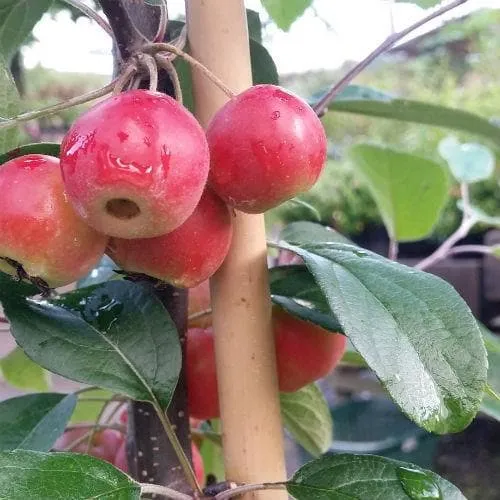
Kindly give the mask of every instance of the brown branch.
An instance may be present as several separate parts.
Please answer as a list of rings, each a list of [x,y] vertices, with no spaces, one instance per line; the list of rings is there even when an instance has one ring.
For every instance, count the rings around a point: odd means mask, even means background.
[[[389,49],[400,40],[416,29],[422,26],[432,20],[441,16],[447,12],[467,2],[469,0],[455,0],[428,15],[402,31],[392,34],[388,37],[374,50],[364,59],[353,68],[339,81],[332,86],[319,100],[313,107],[314,110],[318,116],[322,116],[325,112],[328,106],[341,91],[360,73],[377,58]]]

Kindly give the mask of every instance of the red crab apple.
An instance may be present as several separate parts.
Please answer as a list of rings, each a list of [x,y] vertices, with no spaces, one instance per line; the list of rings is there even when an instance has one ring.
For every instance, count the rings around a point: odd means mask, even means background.
[[[272,85],[256,85],[238,95],[225,104],[214,116],[207,129],[207,136],[211,159],[209,183],[219,196],[230,205],[244,212],[253,213],[262,213],[311,188],[318,178],[325,164],[327,142],[322,124],[310,106],[303,100],[282,88]]]
[[[212,328],[190,328],[187,333],[186,352],[186,371],[188,394],[188,406],[190,416],[196,419],[205,420],[219,417],[220,413],[219,408],[219,402],[217,388],[217,381],[213,333]]]
[[[275,340],[279,390],[283,392],[293,392],[329,374],[339,362],[345,350],[346,337],[340,334],[330,332],[316,325],[297,318],[275,305],[272,311],[272,321]],[[192,417],[203,419],[215,418],[219,416],[219,406],[213,332],[212,328],[189,328],[187,335],[187,359],[186,363],[189,410]]]
[[[13,159],[0,166],[0,270],[16,276],[16,271],[13,263],[9,264],[5,259],[10,259],[20,264],[29,276],[42,279],[51,287],[66,285],[86,275],[101,260],[107,241],[107,237],[90,228],[76,213],[66,198],[58,158],[36,154],[30,154]]]
[[[159,236],[173,230],[184,222],[194,210],[205,187],[209,165],[209,154],[204,131],[193,116],[175,100],[164,94],[143,90],[132,90],[102,101],[78,118],[65,136],[61,146],[61,169],[69,198],[78,212],[92,227],[108,235],[123,238],[139,238]]]
[[[318,379],[323,378],[331,372],[343,356],[346,346],[346,336],[330,332],[314,324],[295,317],[279,307],[274,306],[272,315],[277,357],[277,366],[280,392],[294,392]]]
[[[222,263],[228,251],[232,234],[232,222],[229,210],[225,203],[211,191],[207,189],[204,193],[198,205],[192,215],[177,229],[167,234],[155,238],[143,239],[123,239],[111,238],[108,247],[108,255],[121,267],[127,271],[145,274],[170,283],[176,286],[190,288],[199,284],[213,275]]]

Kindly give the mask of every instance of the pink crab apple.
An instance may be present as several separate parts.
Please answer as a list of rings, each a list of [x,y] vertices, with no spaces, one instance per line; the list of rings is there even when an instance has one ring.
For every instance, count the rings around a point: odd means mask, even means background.
[[[117,454],[122,446],[124,446],[125,440],[124,435],[117,431],[112,429],[104,429],[95,433],[89,451],[89,455],[106,461],[110,463],[115,464]],[[82,437],[88,432],[89,428],[75,428],[67,431],[55,442],[54,449],[60,451],[65,449],[78,439]],[[88,442],[85,440],[71,449],[72,452],[81,453],[86,453],[88,448]]]
[[[18,263],[30,277],[39,278],[52,287],[62,286],[70,283],[86,275],[102,258],[108,238],[89,227],[76,213],[66,198],[58,158],[37,154],[30,154],[13,159],[0,166],[0,270],[13,275],[17,274],[16,267]]]
[[[248,213],[262,213],[311,188],[317,180],[325,164],[327,143],[323,126],[313,110],[305,101],[280,87],[266,84],[253,86],[227,102],[214,116],[207,129],[207,136],[211,159],[209,183],[219,196],[231,206]]]
[[[141,238],[158,236],[173,230],[182,224],[194,210],[205,187],[209,166],[209,153],[204,131],[190,112],[172,98],[164,94],[145,90],[132,90],[112,97],[100,102],[78,118],[63,139],[60,158],[63,177],[69,198],[80,215],[90,225],[99,231],[112,236],[123,238]]]
[[[228,251],[232,234],[232,217],[226,204],[208,188],[204,193],[198,205],[192,215],[177,229],[167,234],[155,238],[143,239],[123,239],[111,238],[109,243],[107,252],[112,259],[126,271],[145,274],[180,287],[190,288],[199,284],[213,275],[222,263]]]

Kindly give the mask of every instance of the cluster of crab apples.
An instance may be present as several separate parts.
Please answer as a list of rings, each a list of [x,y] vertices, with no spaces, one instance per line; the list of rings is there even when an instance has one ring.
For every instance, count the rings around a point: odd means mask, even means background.
[[[194,287],[213,275],[227,255],[232,235],[232,209],[250,213],[262,213],[309,189],[319,177],[326,159],[326,137],[319,119],[305,101],[274,85],[257,85],[233,98],[216,114],[205,133],[191,113],[174,99],[164,94],[145,90],[130,90],[101,101],[77,119],[63,139],[59,159],[34,153],[12,159],[0,167],[0,271],[37,280],[51,287],[66,285],[86,275],[99,261],[105,252],[125,271],[147,275],[180,287]]]
[[[103,100],[78,118],[63,139],[59,158],[35,154],[15,158],[0,166],[0,270],[53,288],[72,283],[91,271],[106,252],[125,272],[144,274],[179,287],[194,288],[190,304],[195,307],[197,300],[194,286],[203,288],[205,308],[209,307],[209,295],[206,282],[222,264],[231,243],[233,212],[262,213],[309,189],[318,179],[326,161],[326,137],[321,123],[312,109],[301,99],[277,86],[257,85],[232,98],[213,118],[205,132],[190,112],[175,100],[165,94],[143,90],[130,90]],[[298,319],[276,308],[273,312],[280,391],[294,391],[327,374],[337,363],[345,348],[345,338]],[[192,324],[188,334],[188,381],[191,413],[196,418],[218,417],[214,348],[210,325]],[[214,390],[206,390],[189,381],[203,379]]]

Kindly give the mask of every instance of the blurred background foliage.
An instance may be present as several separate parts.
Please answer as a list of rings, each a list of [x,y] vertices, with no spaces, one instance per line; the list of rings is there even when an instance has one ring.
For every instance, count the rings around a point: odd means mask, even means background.
[[[474,13],[397,47],[371,66],[356,79],[356,83],[378,89],[396,97],[422,101],[467,110],[493,120],[500,119],[500,66],[497,61],[500,50],[500,11],[485,9]],[[382,223],[371,196],[343,156],[347,148],[359,142],[383,144],[442,162],[437,151],[437,144],[451,132],[439,128],[349,114],[328,112],[323,119],[331,147],[329,163],[321,179],[311,191],[299,197],[314,206],[319,212],[323,223],[332,225],[345,234],[354,236]],[[355,63],[346,63],[340,70],[282,76],[281,84],[306,98],[328,86],[331,82],[339,79]],[[500,206],[500,193],[498,189],[499,165],[497,161],[497,173],[490,180],[471,185],[471,195],[475,203],[491,214],[498,213]],[[440,240],[457,228],[461,214],[456,207],[456,201],[459,196],[458,186],[451,184],[450,198],[432,237]],[[315,220],[315,215],[308,209],[289,202],[268,214],[268,224],[306,220]],[[460,140],[472,142],[475,138],[465,134],[454,133]]]

